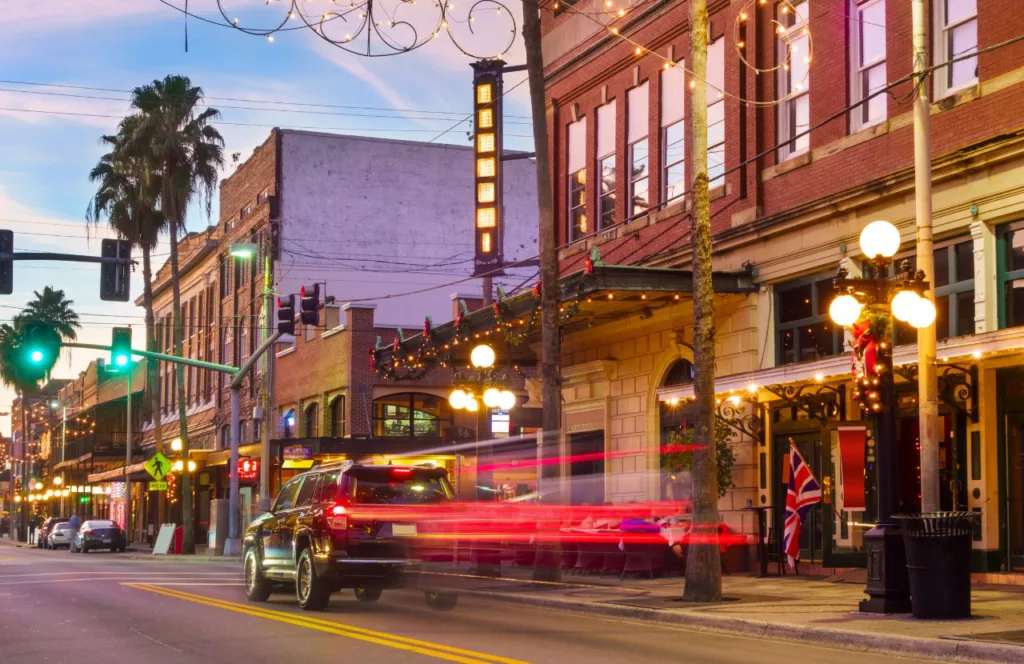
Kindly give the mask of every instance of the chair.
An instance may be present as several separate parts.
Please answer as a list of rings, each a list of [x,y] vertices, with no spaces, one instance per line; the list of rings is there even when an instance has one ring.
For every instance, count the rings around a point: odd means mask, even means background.
[[[605,543],[602,547],[604,554],[600,573],[622,575],[625,563],[625,555],[623,551],[619,549],[618,543]]]
[[[561,564],[563,571],[569,571],[573,570],[576,564],[579,552],[578,550],[577,543],[566,541],[563,542],[561,547],[562,551]]]
[[[604,556],[603,549],[600,543],[596,542],[586,542],[582,541],[577,544],[577,549],[578,553],[572,571],[577,572],[582,575],[592,572],[599,572],[602,568],[604,564]]]
[[[647,573],[652,579],[663,574],[665,561],[664,547],[654,544],[626,543],[624,551],[624,563],[620,579],[628,573],[636,574]]]
[[[766,545],[766,558],[769,566],[773,563],[777,565],[777,575],[783,576],[786,574],[785,567],[786,558],[783,549],[783,542],[779,535],[778,529],[769,527]]]

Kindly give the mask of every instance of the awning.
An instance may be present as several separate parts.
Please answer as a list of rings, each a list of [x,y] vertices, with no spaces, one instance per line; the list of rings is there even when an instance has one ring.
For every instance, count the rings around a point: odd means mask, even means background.
[[[508,298],[499,297],[493,306],[470,312],[464,311],[456,320],[371,350],[374,366],[380,375],[398,380],[420,377],[437,364],[461,363],[477,341],[503,337],[509,344],[509,361],[519,365],[532,365],[537,361],[529,345],[540,338],[540,294],[535,291],[527,291]],[[691,270],[629,266],[602,265],[595,261],[592,268],[562,277],[559,281],[560,328],[567,333],[636,316],[645,319],[661,308],[689,302],[693,294],[694,278]],[[751,271],[716,272],[711,276],[716,295],[745,295],[758,292]]]
[[[313,467],[315,460],[290,460],[292,459],[283,461],[282,469],[309,469]]]
[[[123,480],[125,476],[125,470],[123,466],[121,467],[97,473],[88,474],[87,479],[88,483],[93,483]],[[146,479],[152,479],[144,469],[145,462],[141,462],[128,466],[128,480],[135,481]]]

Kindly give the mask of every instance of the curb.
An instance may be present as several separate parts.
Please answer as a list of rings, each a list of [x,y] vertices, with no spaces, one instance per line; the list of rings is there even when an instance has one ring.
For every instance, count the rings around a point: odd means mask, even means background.
[[[228,563],[238,565],[242,562],[240,557],[204,556],[172,554],[162,555],[154,555],[150,553],[134,552],[129,552],[120,556],[121,559],[135,560],[155,562],[164,562],[201,563],[224,564]]]
[[[937,659],[976,664],[1019,664],[1024,658],[1024,647],[955,639],[935,639],[887,634],[883,635],[787,624],[686,612],[671,612],[662,610],[594,603],[554,597],[518,596],[478,590],[460,590],[461,594],[514,604],[538,607],[687,628],[696,631],[720,633],[827,646],[838,649]]]

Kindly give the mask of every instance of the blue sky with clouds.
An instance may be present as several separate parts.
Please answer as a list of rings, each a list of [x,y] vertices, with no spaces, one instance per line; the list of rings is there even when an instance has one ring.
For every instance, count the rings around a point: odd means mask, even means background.
[[[226,156],[238,151],[245,160],[274,126],[314,128],[328,131],[465,144],[469,123],[436,138],[469,112],[471,103],[471,58],[461,55],[444,33],[421,49],[393,57],[365,58],[338,49],[305,28],[277,34],[273,42],[226,27],[214,0],[189,0],[189,11],[220,23],[214,26],[195,18],[188,18],[188,53],[185,48],[184,0],[0,0],[0,169],[0,227],[15,231],[15,249],[98,254],[102,228],[87,233],[84,213],[93,190],[87,174],[104,151],[99,141],[128,110],[128,90],[171,73],[187,75],[207,93],[209,104],[221,110]],[[66,263],[17,263],[14,295],[0,297],[0,320],[9,320],[36,290],[48,285],[66,290],[83,318],[82,341],[109,343],[111,324],[133,324],[137,346],[142,342],[142,310],[136,307],[99,301],[98,266]],[[478,12],[471,35],[464,8],[455,6],[449,26],[475,54],[493,56],[513,37],[508,12]],[[258,27],[278,24],[288,12],[289,0],[222,0],[225,10],[243,24]],[[524,83],[507,96],[506,148],[531,149],[528,101]],[[382,21],[407,19],[426,36],[437,26],[438,8],[432,0],[421,0],[415,5],[392,0]],[[67,351],[54,374],[73,377],[98,355],[90,351]],[[349,5],[348,0],[299,0],[309,16]],[[204,210],[191,209],[187,227],[199,230],[209,223]],[[358,18],[351,13],[349,25],[335,19],[331,34],[341,40]],[[506,60],[515,65],[523,61],[521,38],[517,35]],[[8,410],[14,394],[0,387],[0,413]],[[0,431],[9,434],[8,418],[0,417]],[[523,75],[508,76],[506,87],[519,83]],[[137,275],[131,296],[142,293]],[[159,261],[165,260],[166,248],[158,248]]]

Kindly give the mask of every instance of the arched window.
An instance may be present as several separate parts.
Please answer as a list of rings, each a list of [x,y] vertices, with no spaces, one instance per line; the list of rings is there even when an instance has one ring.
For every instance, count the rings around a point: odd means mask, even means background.
[[[419,393],[401,393],[379,398],[374,401],[374,436],[385,436],[440,437],[442,428],[451,423],[451,412],[447,399],[435,395]]]
[[[688,359],[679,359],[672,365],[667,373],[663,383],[664,387],[684,385],[692,384],[694,380],[694,366]]]
[[[319,437],[319,411],[317,403],[311,403],[305,410],[305,437],[312,438]]]
[[[659,405],[660,445],[667,446],[684,442],[687,430],[692,427],[692,416],[688,414],[687,402],[674,400],[662,400]],[[692,384],[694,380],[694,367],[691,361],[684,359],[679,359],[670,367],[663,380],[662,387],[679,387]],[[662,497],[677,499],[687,496],[688,489],[684,481],[672,475],[665,474],[662,479]]]
[[[331,436],[338,438],[345,436],[345,397],[342,395],[337,395],[330,403]]]
[[[244,420],[239,422],[239,442],[244,443],[249,440],[248,435],[248,421]]]
[[[295,410],[288,410],[284,415],[282,419],[282,437],[285,439],[290,439],[294,437],[295,417]]]
[[[225,425],[221,427],[220,434],[220,445],[221,449],[226,449],[230,448],[230,425]]]

